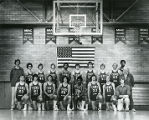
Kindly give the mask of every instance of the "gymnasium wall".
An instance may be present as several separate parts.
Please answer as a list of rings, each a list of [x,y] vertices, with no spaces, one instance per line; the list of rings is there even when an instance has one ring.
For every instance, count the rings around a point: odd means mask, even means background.
[[[0,108],[10,108],[11,95],[9,74],[11,69],[14,65],[14,60],[18,58],[21,59],[21,66],[26,69],[26,63],[32,62],[34,66],[34,71],[36,71],[39,63],[43,63],[45,72],[49,70],[51,62],[56,64],[57,58],[56,54],[57,46],[75,46],[78,44],[68,44],[68,37],[57,37],[57,43],[55,44],[51,42],[45,44],[45,29],[47,26],[42,24],[38,25],[38,20],[37,20],[17,3],[12,0],[6,0],[10,2],[4,2],[0,4],[0,65],[0,92],[1,90],[0,99]],[[138,44],[138,28],[143,25],[123,25],[126,29],[126,37],[127,41],[126,44],[119,42],[115,45],[115,27],[120,27],[120,25],[111,25],[105,24],[103,32],[103,44],[97,43],[91,44],[91,37],[81,37],[82,46],[95,46],[96,50],[95,51],[95,70],[99,71],[98,70],[100,64],[105,62],[107,71],[111,70],[113,62],[119,63],[120,59],[124,59],[127,61],[127,65],[134,76],[136,84],[133,92],[135,100],[135,104],[140,105],[149,105],[149,97],[148,93],[149,81],[148,77],[149,77],[149,44]],[[145,23],[149,21],[148,14],[149,0],[141,0],[118,22],[134,22]],[[37,15],[41,20],[44,16],[43,13],[44,7],[39,3],[33,2],[29,2],[24,2],[25,5]],[[34,42],[33,44],[29,42],[23,44],[23,28],[29,26],[33,28],[34,38]],[[49,12],[47,14],[47,18],[50,19],[52,15],[49,13],[52,13],[50,7],[48,7]],[[86,67],[81,70],[86,71]],[[17,25],[18,23],[24,25]],[[146,14],[145,18],[143,14]]]

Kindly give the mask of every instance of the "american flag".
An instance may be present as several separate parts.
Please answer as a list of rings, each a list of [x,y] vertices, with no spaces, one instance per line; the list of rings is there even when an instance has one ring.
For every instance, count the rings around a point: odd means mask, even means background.
[[[87,67],[87,63],[90,61],[94,63],[95,49],[95,47],[57,47],[57,63],[58,67],[62,67],[64,63],[68,63],[70,67],[74,67],[76,63],[79,63],[81,67]]]

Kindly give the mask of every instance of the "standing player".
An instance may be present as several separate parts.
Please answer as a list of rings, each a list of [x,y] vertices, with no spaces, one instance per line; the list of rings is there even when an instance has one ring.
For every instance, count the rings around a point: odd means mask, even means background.
[[[27,69],[25,73],[26,78],[26,82],[28,85],[32,82],[33,78],[34,71],[33,73],[32,69],[33,67],[32,63],[27,63],[27,66],[26,64]]]
[[[55,96],[55,92],[56,88],[55,90],[55,85],[52,80],[52,76],[50,75],[48,75],[47,78],[47,82],[44,83],[44,91],[45,95],[46,107],[48,111],[49,109],[49,102],[52,101],[53,101],[53,110],[58,110],[57,105],[56,106],[57,102],[56,100],[57,98],[56,94]]]
[[[123,70],[125,69],[126,61],[125,60],[121,60],[120,63],[119,73],[120,75],[123,74]]]
[[[112,99],[113,95],[114,97],[115,90],[115,86],[113,82],[110,82],[110,78],[108,75],[106,78],[106,82],[103,86],[103,94],[104,100],[106,103],[106,109],[108,112],[111,108],[112,106],[112,110],[116,111],[116,106],[113,104]]]
[[[105,64],[101,64],[100,67],[99,77],[99,81],[101,88],[102,88],[104,87],[102,86],[106,83],[106,79],[107,73],[105,71]],[[103,89],[102,89],[101,90],[101,94],[103,94]]]
[[[30,92],[30,96],[33,106],[33,110],[39,110],[40,112],[41,108],[42,96],[42,85],[39,81],[38,83],[38,76],[39,75],[35,74],[33,76],[33,82],[30,83],[30,87],[29,88]]]
[[[69,78],[66,76],[65,76],[61,79],[63,79],[62,83],[60,83],[60,84],[57,91],[58,99],[58,100],[60,104],[60,110],[66,110],[64,106],[65,105],[63,104],[68,102],[67,109],[68,111],[73,109],[70,108],[71,101],[71,97],[70,94],[71,90],[70,85],[68,83]]]
[[[75,65],[75,71],[74,69],[72,76],[73,74],[73,76],[74,81],[73,79],[75,85],[77,82],[78,77],[82,77],[82,72],[80,70],[80,65],[78,64]]]
[[[124,110],[124,103],[125,105],[125,111],[129,111],[130,99],[129,98],[131,93],[130,92],[130,87],[123,82],[126,80],[122,79],[120,81],[120,85],[116,88],[116,92],[115,92],[118,99],[118,101],[117,110],[120,111]]]
[[[43,85],[45,81],[45,75],[43,69],[43,64],[40,63],[38,66],[38,73],[37,71],[38,79],[38,83],[39,81],[42,85],[42,92],[43,90]],[[44,93],[42,93],[42,97],[43,101],[42,102],[42,107],[41,105],[43,112],[45,109],[45,104],[44,97]]]
[[[52,80],[55,85],[55,89],[57,89],[59,83],[58,82],[57,74],[56,69],[56,67],[54,63],[52,63],[51,66],[51,68],[48,74],[52,76]]]
[[[115,85],[116,88],[119,84],[120,86],[120,80],[119,82],[120,77],[119,73],[117,67],[118,69],[118,64],[114,63],[112,66],[112,68],[113,68],[111,73],[110,76],[110,81],[114,83]]]
[[[101,104],[102,98],[100,85],[97,81],[97,79],[95,75],[94,74],[91,78],[91,80],[93,81],[89,82],[88,87],[88,93],[89,103],[90,101],[92,105],[92,109],[95,110],[97,110],[96,105],[95,106],[96,101],[100,102],[98,103],[99,107],[98,105],[98,110],[102,110],[101,109]]]
[[[28,96],[28,86],[25,82],[25,77],[24,76],[20,76],[19,79],[20,81],[16,83],[15,90],[15,97],[17,102],[17,106],[18,110],[21,110],[24,103],[24,109],[22,110],[27,110],[27,101],[29,97]]]
[[[77,110],[84,110],[85,99],[84,101],[83,97],[84,91],[84,87],[82,83],[83,81],[82,77],[80,76],[78,77],[77,78],[76,83],[74,87],[74,109]]]
[[[68,79],[68,84],[70,82],[71,78],[71,73],[72,72],[68,71],[69,64],[68,63],[64,63],[63,68],[63,69],[59,74],[59,79],[61,84],[63,82],[63,78],[65,75]]]
[[[15,99],[15,86],[18,81],[20,76],[24,75],[24,71],[22,67],[20,67],[20,63],[21,63],[19,59],[16,59],[14,63],[15,65],[12,69],[10,73],[10,77],[11,87],[12,92],[11,90],[12,94],[11,103],[11,109],[12,111],[15,107],[15,101],[14,103]]]

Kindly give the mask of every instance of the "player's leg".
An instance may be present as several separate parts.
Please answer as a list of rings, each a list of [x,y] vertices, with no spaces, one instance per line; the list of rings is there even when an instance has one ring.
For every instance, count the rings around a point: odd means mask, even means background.
[[[124,109],[127,111],[129,111],[130,99],[129,98],[125,98],[124,100],[126,108]]]
[[[102,109],[102,105],[103,99],[102,95],[97,95],[96,99],[98,102],[98,110],[101,110]]]
[[[72,110],[71,107],[71,96],[68,96],[67,99],[68,100],[67,111],[71,111]]]
[[[117,100],[116,96],[113,95],[111,98],[111,103],[112,101],[111,105],[112,103],[112,107],[114,111],[117,111],[117,107],[116,109],[117,104]]]
[[[12,111],[15,107],[15,87],[11,87],[12,92],[11,101],[11,109]]]
[[[57,101],[57,96],[55,95],[54,94],[52,100],[53,98],[53,110],[57,111],[58,110]]]
[[[61,96],[60,95],[58,99],[59,103],[59,106],[60,110],[66,110],[63,104],[63,99],[65,98]]]
[[[118,106],[117,107],[118,111],[122,111],[123,109],[123,103],[124,105],[123,99],[118,99]]]
[[[16,96],[17,102],[17,109],[20,110],[22,109],[21,100],[21,96]]]
[[[29,98],[29,96],[28,95],[24,95],[21,99],[21,101],[24,105],[24,106],[23,110],[26,111],[27,109],[27,105]]]

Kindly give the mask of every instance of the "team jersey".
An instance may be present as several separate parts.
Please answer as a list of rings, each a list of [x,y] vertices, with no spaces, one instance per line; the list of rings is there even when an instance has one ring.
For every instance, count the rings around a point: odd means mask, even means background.
[[[34,96],[39,96],[40,94],[40,87],[38,82],[35,86],[32,82],[31,91],[31,95]]]
[[[93,70],[89,71],[88,69],[86,76],[86,78],[87,86],[90,81],[91,83],[91,77],[96,74],[94,72]]]
[[[102,72],[104,73],[100,72],[99,77],[99,83],[102,85],[106,83],[106,72]]]
[[[105,85],[105,89],[104,87],[105,91],[105,95],[107,96],[111,96],[114,95],[114,89],[112,85],[112,84],[107,85],[106,83]]]
[[[63,83],[60,89],[60,96],[64,97],[65,96],[68,94],[68,85],[66,86],[64,86]]]
[[[22,86],[19,82],[18,88],[17,86],[16,96],[24,96],[27,92],[27,88],[26,90],[25,82]]]
[[[44,83],[45,81],[45,76],[43,71],[38,71],[37,75],[38,73],[38,80],[40,83]]]
[[[53,86],[53,82],[50,86],[49,83],[47,83],[46,86],[46,92],[49,94],[53,94],[54,87]]]
[[[52,71],[50,70],[49,74],[51,75],[54,82],[57,81],[57,76],[56,71]]]
[[[110,81],[114,83],[116,87],[120,84],[119,82],[119,78],[120,76],[118,72],[119,71],[113,71],[112,69],[112,73],[110,75]]]
[[[75,95],[79,97],[79,95],[80,97],[82,93],[83,95],[83,85],[82,84],[80,85],[75,85],[74,90],[75,88]]]
[[[71,72],[70,72],[67,70],[62,70],[62,72],[60,74],[60,80],[62,83],[62,79],[64,76],[68,77],[68,78],[70,82],[71,76]]]
[[[97,83],[93,84],[91,82],[90,93],[92,96],[96,96],[99,92],[99,87]]]
[[[27,70],[26,73],[26,83],[28,83],[28,84],[32,82],[33,78],[33,72],[31,70]]]
[[[75,82],[79,76],[83,76],[82,75],[80,70],[75,70],[73,73],[74,78]]]

